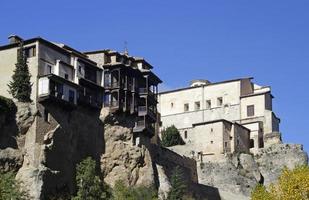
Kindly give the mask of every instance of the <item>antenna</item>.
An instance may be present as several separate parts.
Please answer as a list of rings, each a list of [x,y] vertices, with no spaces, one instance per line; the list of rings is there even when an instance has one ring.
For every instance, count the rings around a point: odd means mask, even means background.
[[[128,45],[127,41],[124,41],[124,54],[128,56],[129,54],[128,49],[127,45],[128,47]]]

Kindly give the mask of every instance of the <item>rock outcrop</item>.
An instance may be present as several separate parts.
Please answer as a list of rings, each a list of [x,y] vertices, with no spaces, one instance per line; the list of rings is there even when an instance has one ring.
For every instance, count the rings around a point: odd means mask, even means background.
[[[198,170],[199,182],[201,184],[211,186],[218,188],[221,198],[226,200],[233,199],[249,199],[251,191],[257,183],[267,185],[276,181],[278,178],[282,170],[285,166],[292,169],[298,165],[306,165],[308,162],[308,157],[306,152],[304,152],[301,145],[287,144],[274,144],[264,148],[260,149],[256,155],[246,154],[239,154],[227,156],[222,155],[221,157],[211,158],[204,158],[203,162],[199,162]]]
[[[105,124],[105,135],[106,145],[105,152],[101,158],[101,167],[104,177],[105,182],[113,186],[117,180],[121,180],[125,183],[129,185],[137,185],[150,186],[155,185],[154,178],[153,166],[153,162],[151,158],[149,150],[146,148],[145,144],[138,146],[133,144],[133,137],[132,128],[119,125],[115,125]]]

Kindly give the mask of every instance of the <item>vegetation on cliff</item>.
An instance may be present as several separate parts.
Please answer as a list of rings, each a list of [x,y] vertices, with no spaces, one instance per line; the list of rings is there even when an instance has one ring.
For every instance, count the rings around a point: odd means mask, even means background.
[[[164,147],[168,147],[176,145],[181,145],[185,144],[182,138],[181,137],[179,132],[177,128],[173,125],[169,127],[162,131],[162,144]]]
[[[157,192],[155,188],[153,187],[147,187],[143,186],[135,187],[128,187],[121,181],[117,181],[113,189],[113,199],[116,200],[154,200],[158,199]]]
[[[91,200],[105,199],[109,199],[110,197],[110,193],[108,187],[106,187],[99,177],[96,172],[96,162],[89,157],[88,157],[79,164],[77,165],[76,174],[77,189],[78,188],[77,196],[72,199],[75,200],[82,200],[86,199]]]
[[[17,63],[15,64],[15,68],[14,72],[12,76],[12,80],[8,85],[9,89],[9,93],[20,102],[31,102],[30,95],[31,97],[31,89],[32,85],[30,81],[31,76],[29,72],[29,69],[27,63],[27,59],[25,55],[24,50],[23,43],[21,42],[19,48],[17,52]]]
[[[0,173],[0,199],[21,200],[27,199],[27,197],[26,193],[20,191],[20,183],[15,180],[15,174],[11,172],[6,172],[8,173]]]
[[[262,185],[257,185],[253,191],[251,196],[252,200],[291,200],[289,199],[298,200],[302,200],[309,199],[309,165],[299,166],[292,170],[288,169],[289,168],[284,168],[276,184],[272,184],[267,188]]]
[[[184,181],[182,169],[181,171],[180,167],[176,166],[173,172],[171,179],[171,189],[169,193],[168,192],[168,196],[167,200],[180,200],[184,199],[184,197],[187,191],[186,190],[187,187]]]

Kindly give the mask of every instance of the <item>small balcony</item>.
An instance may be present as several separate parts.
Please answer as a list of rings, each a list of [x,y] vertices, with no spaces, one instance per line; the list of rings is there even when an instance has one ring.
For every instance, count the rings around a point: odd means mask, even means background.
[[[107,89],[113,89],[121,87],[120,86],[120,82],[118,81],[116,82],[105,82],[104,87]]]
[[[54,101],[60,104],[60,105],[71,106],[76,106],[77,104],[77,91],[79,87],[78,85],[60,77],[53,74],[50,74],[42,76],[39,78],[38,89],[38,99],[40,102],[47,101]]]
[[[156,121],[156,114],[155,114],[156,112],[150,107],[147,108],[147,106],[138,106],[138,116],[149,116],[152,120]]]
[[[149,99],[154,101],[155,103],[157,100],[157,99],[156,95],[153,93],[154,92],[149,89],[145,88],[139,88],[139,91],[138,89],[140,96],[146,96],[146,94],[149,98]]]
[[[155,134],[155,127],[153,123],[149,123],[144,120],[140,120],[135,123],[135,127],[133,129],[134,132],[141,132],[145,131],[152,136]]]

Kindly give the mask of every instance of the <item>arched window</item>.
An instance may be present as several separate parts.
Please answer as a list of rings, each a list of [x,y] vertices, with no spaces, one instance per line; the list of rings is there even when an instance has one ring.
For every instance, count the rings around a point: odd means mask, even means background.
[[[187,131],[184,131],[184,138],[187,139]]]

